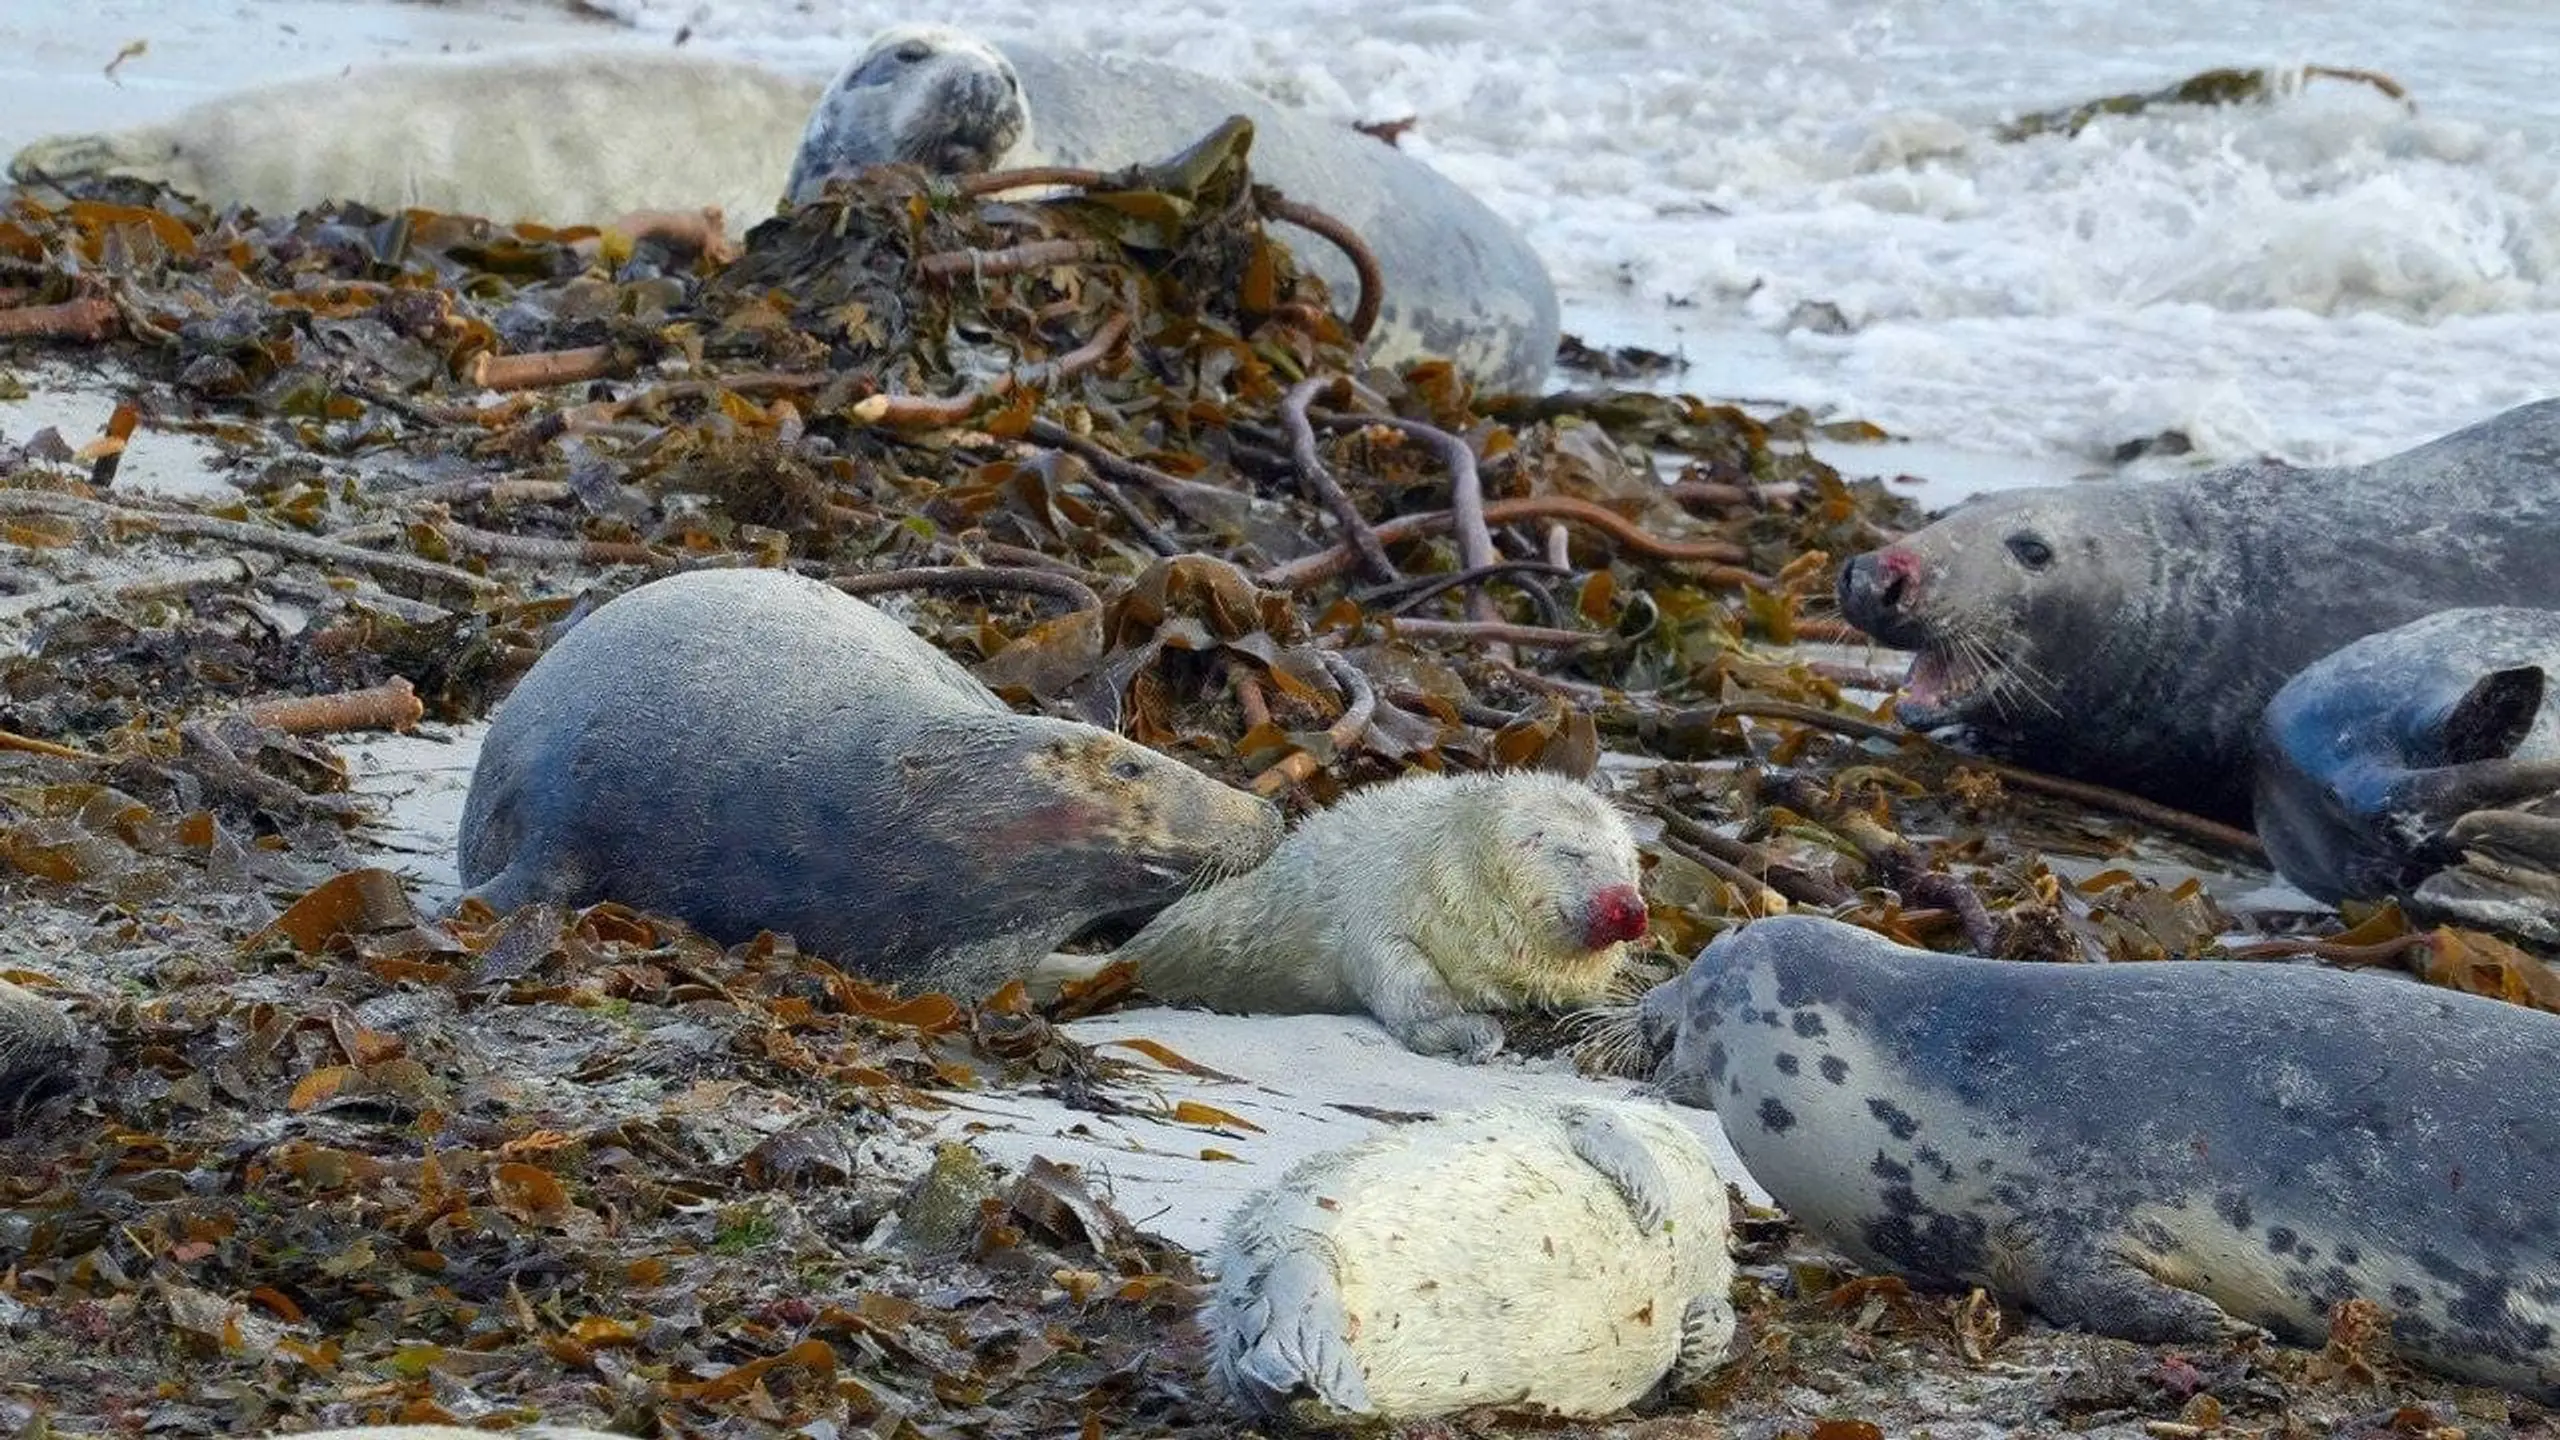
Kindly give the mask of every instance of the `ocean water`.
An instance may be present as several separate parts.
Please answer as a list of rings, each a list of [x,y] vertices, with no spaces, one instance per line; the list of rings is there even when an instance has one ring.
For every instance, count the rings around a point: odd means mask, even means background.
[[[1588,339],[1675,348],[1692,362],[1669,386],[1817,406],[1941,447],[2084,466],[2126,442],[2178,430],[2196,447],[2183,464],[2269,454],[2308,464],[2369,459],[2560,388],[2560,85],[2560,15],[2543,0],[2382,0],[2341,8],[2207,0],[1722,0],[1710,5],[1573,0],[1352,4],[1336,0],[982,0],[966,7],[849,0],[584,0],[638,28],[805,64],[831,65],[879,24],[924,18],[1155,55],[1344,120],[1417,119],[1404,143],[1481,194],[1539,247],[1564,290],[1568,327]],[[2207,67],[2308,65],[2380,69],[2408,88],[2414,111],[2362,85],[2315,78],[2272,103],[2103,119],[2076,135],[2001,144],[1992,133],[2003,116],[2165,86]]]

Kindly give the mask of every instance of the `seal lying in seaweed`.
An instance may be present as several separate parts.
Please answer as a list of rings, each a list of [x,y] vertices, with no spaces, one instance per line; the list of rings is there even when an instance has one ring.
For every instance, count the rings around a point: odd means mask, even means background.
[[[1912,950],[1838,921],[1790,916],[1752,922],[1711,942],[1687,973],[1647,994],[1639,1018],[1664,1060],[1656,1079],[1667,1097],[1714,1108],[1748,1171],[1806,1229],[1861,1263],[1937,1289],[1979,1286],[2052,1322],[2143,1342],[2205,1343],[2256,1325],[2293,1344],[2322,1344],[2332,1307],[2357,1297],[2387,1308],[2395,1348],[2420,1365],[2554,1399],[2560,1390],[2560,1124],[2560,1016],[2386,976],[2289,965],[2212,962],[2058,965],[1995,961]]]
[[[2265,709],[2257,744],[2255,811],[2259,835],[2279,872],[2323,901],[2396,899],[2421,916],[2452,918],[2545,943],[2560,943],[2560,700],[2551,679],[2560,672],[2560,611],[2511,608],[2449,610],[2351,643],[2303,669],[2280,689]]]
[[[461,818],[459,869],[470,894],[503,911],[541,899],[578,904],[606,898],[669,914],[726,943],[772,929],[863,972],[975,995],[1025,973],[1059,943],[1105,917],[1146,914],[1205,878],[1250,868],[1277,843],[1283,826],[1273,805],[1090,724],[1014,713],[974,677],[887,615],[822,583],[775,570],[706,570],[655,580],[601,606],[546,652],[502,704],[485,740]]]

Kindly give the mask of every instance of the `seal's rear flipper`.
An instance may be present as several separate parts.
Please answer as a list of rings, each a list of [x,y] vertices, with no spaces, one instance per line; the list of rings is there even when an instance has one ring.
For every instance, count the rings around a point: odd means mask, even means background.
[[[1576,1105],[1565,1108],[1565,1125],[1574,1153],[1611,1181],[1627,1204],[1640,1231],[1649,1234],[1661,1228],[1677,1205],[1668,1181],[1643,1138],[1631,1131],[1617,1114],[1595,1107]]]
[[[17,152],[8,165],[9,178],[22,184],[92,175],[113,175],[138,171],[147,179],[165,178],[159,170],[177,158],[177,146],[154,130],[128,133],[67,134],[42,137]]]
[[[1675,1392],[1691,1388],[1711,1378],[1722,1367],[1731,1352],[1736,1326],[1736,1315],[1728,1298],[1722,1295],[1701,1295],[1690,1301],[1683,1315],[1681,1345],[1672,1367],[1665,1378],[1666,1388]]]
[[[1281,1253],[1261,1272],[1247,1302],[1225,1314],[1216,1367],[1240,1400],[1267,1414],[1288,1414],[1309,1402],[1332,1415],[1359,1416],[1374,1411],[1364,1376],[1348,1344],[1348,1324],[1335,1278],[1315,1254],[1302,1250]]]
[[[2434,764],[2449,765],[2509,758],[2530,731],[2542,706],[2546,690],[2546,677],[2541,666],[2527,665],[2494,671],[2480,678],[2446,710],[2435,731],[2441,754]]]
[[[2212,1300],[2162,1281],[2130,1261],[2099,1247],[2055,1257],[2034,1292],[2033,1307],[2049,1323],[2146,1344],[2172,1343],[2213,1344],[2246,1335],[2264,1335],[2262,1328],[2231,1316]]]

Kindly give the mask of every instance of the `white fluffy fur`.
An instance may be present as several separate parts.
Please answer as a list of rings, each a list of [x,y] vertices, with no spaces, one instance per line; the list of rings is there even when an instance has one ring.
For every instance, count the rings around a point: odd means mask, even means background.
[[[1501,1026],[1479,1012],[1533,1005],[1577,1005],[1599,1000],[1625,957],[1623,942],[1594,952],[1583,945],[1587,906],[1601,890],[1639,884],[1638,848],[1623,816],[1592,788],[1558,774],[1518,771],[1450,776],[1420,774],[1361,790],[1304,820],[1257,869],[1177,901],[1112,955],[1136,963],[1142,987],[1162,1000],[1257,1013],[1370,1013],[1413,1050],[1483,1060],[1501,1046]]]
[[[733,235],[774,213],[821,83],[735,61],[682,53],[572,50],[506,57],[404,62],[265,85],[203,102],[157,124],[99,134],[55,136],[33,143],[11,163],[20,179],[100,173],[161,181],[215,205],[239,203],[273,215],[290,213],[331,200],[353,200],[381,209],[415,206],[499,220],[603,224],[638,210],[720,207]]]
[[[1413,1419],[1489,1403],[1541,1406],[1574,1418],[1607,1415],[1641,1398],[1675,1368],[1692,1381],[1723,1359],[1733,1336],[1729,1212],[1724,1183],[1701,1141],[1666,1108],[1641,1102],[1517,1102],[1389,1130],[1359,1145],[1308,1158],[1239,1210],[1215,1263],[1217,1288],[1205,1311],[1215,1371],[1239,1402],[1268,1411],[1312,1399],[1317,1418]]]

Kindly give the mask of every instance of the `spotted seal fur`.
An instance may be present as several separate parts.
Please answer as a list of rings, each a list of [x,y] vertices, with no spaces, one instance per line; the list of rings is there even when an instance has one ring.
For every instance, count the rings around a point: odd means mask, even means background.
[[[1389,1129],[1366,1141],[1305,1159],[1239,1209],[1212,1264],[1218,1282],[1204,1315],[1216,1378],[1247,1409],[1323,1424],[1426,1418],[1480,1405],[1530,1406],[1575,1419],[1609,1415],[1668,1381],[1676,1388],[1706,1377],[1723,1361],[1735,1330],[1727,1192],[1703,1143],[1677,1116],[1658,1104],[1596,1100],[1510,1103]]]
[[[607,898],[672,915],[723,942],[771,929],[866,973],[975,994],[1023,974],[1064,939],[1108,916],[1148,914],[1209,876],[1246,869],[1267,854],[1283,829],[1275,807],[1143,746],[1082,722],[1017,714],[961,667],[882,612],[815,580],[778,571],[721,569],[657,579],[603,605],[545,653],[497,710],[465,800],[459,864],[468,893],[504,911],[539,899],[578,904]]]
[[[2530,403],[2371,465],[2318,469],[2252,463],[2177,481],[2087,483],[1997,493],[1963,505],[1921,531],[1845,564],[1838,587],[1846,617],[1885,644],[1918,651],[1898,713],[1914,729],[1962,725],[1990,752],[2233,820],[2248,814],[2253,739],[2264,705],[2294,672],[2345,643],[2450,607],[2534,604],[2549,599],[2560,542],[2560,399]]]
[[[2397,899],[2422,917],[2458,919],[2547,944],[2560,943],[2560,692],[2560,610],[2468,607],[2444,612],[2349,643],[2286,681],[2264,711],[2256,751],[2254,807],[2259,835],[2275,867],[2301,889],[2325,901]]]
[[[2256,1325],[2293,1344],[2321,1344],[2332,1306],[2354,1297],[2384,1306],[2399,1353],[2431,1368],[2553,1399],[2560,1390],[2560,1114],[2560,1016],[2378,974],[2231,962],[2030,965],[1916,951],[1839,922],[1793,915],[1752,922],[1711,942],[1687,974],[1652,990],[1639,1011],[1647,1034],[1668,1054],[1656,1081],[1670,1098],[1714,1107],[1749,1174],[1810,1232],[1862,1264],[1938,1288],[1981,1286],[2051,1322],[2147,1342],[2203,1343]]]

